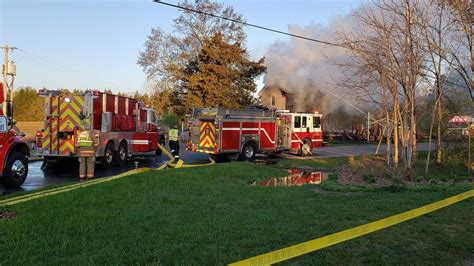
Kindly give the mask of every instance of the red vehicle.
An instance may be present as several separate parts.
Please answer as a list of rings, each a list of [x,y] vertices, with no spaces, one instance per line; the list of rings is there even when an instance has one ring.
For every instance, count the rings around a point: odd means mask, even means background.
[[[12,121],[13,121],[11,117],[6,116],[6,100],[5,93],[3,89],[3,85],[0,81],[0,103],[2,107],[0,110],[0,184],[9,187],[21,186],[24,182],[28,173],[28,156],[30,155],[29,148],[22,138],[23,135],[14,130]]]
[[[306,156],[311,155],[314,148],[322,147],[323,135],[321,121],[322,115],[318,113],[299,113],[277,112],[280,123],[278,134],[281,142],[280,146],[289,148],[290,153]]]
[[[292,113],[281,111],[275,112],[257,109],[236,110],[201,108],[195,108],[188,122],[189,138],[186,150],[215,154],[238,154],[241,159],[252,159],[257,152],[278,152],[286,150],[299,155],[311,155],[313,148],[320,147],[322,143],[321,115],[312,113]]]
[[[45,99],[45,114],[44,129],[39,134],[38,145],[46,163],[53,162],[66,158],[76,157],[75,140],[79,131],[87,124],[94,134],[97,147],[96,156],[105,166],[118,165],[124,164],[128,157],[139,155],[153,151],[157,154],[162,153],[158,146],[158,140],[159,136],[156,116],[155,112],[136,99],[104,93],[99,91],[89,91],[81,95],[52,91],[43,90],[39,92]]]

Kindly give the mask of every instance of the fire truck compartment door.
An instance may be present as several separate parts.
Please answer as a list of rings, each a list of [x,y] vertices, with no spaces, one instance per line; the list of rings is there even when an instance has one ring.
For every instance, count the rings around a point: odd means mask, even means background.
[[[280,148],[289,148],[291,143],[291,129],[290,131],[291,125],[291,120],[287,117],[283,117],[279,119],[278,119],[277,123],[278,137],[278,141],[277,146]]]
[[[199,134],[199,143],[198,147],[203,150],[210,151],[214,151],[215,146],[216,142],[216,131],[213,120],[212,122],[210,122],[200,121]]]
[[[102,117],[101,132],[110,132],[112,129],[112,112],[104,112],[103,114],[102,112]]]

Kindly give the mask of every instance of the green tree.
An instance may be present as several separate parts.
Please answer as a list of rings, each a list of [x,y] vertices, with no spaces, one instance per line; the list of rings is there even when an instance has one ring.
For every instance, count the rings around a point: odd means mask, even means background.
[[[242,24],[224,20],[189,11],[182,11],[181,15],[175,19],[172,32],[168,33],[159,28],[153,28],[144,45],[145,49],[139,53],[137,62],[146,74],[148,79],[153,85],[155,93],[151,93],[154,97],[158,97],[160,104],[159,109],[164,112],[173,112],[182,115],[189,108],[182,103],[183,97],[183,91],[187,85],[182,83],[187,81],[186,74],[192,75],[197,71],[188,68],[197,60],[206,39],[212,39],[217,32],[221,32],[221,37],[224,42],[230,44],[237,44],[241,47],[245,47],[245,34],[242,27]],[[243,20],[242,16],[234,12],[233,8],[220,3],[212,2],[208,0],[195,0],[192,2],[186,1],[179,4],[182,6],[226,17],[237,20]],[[248,97],[245,94],[241,97]],[[188,98],[189,102],[193,99]],[[242,64],[236,64],[237,67]],[[246,102],[246,100],[237,99]],[[247,82],[255,82],[251,80]]]
[[[171,128],[172,126],[179,125],[180,120],[178,115],[173,113],[166,113],[162,115],[161,120],[162,124],[163,124]]]
[[[44,118],[44,99],[37,94],[36,90],[31,87],[18,88],[14,93],[13,104],[14,116],[15,120],[22,121],[42,121]]]
[[[264,59],[254,62],[248,59],[246,50],[242,48],[239,42],[232,44],[225,42],[222,34],[218,31],[213,37],[204,39],[203,46],[199,52],[197,57],[189,61],[186,67],[181,71],[180,85],[178,91],[178,95],[183,97],[177,97],[185,108],[185,111],[190,111],[194,107],[214,107],[239,108],[254,103],[254,99],[253,94],[256,90],[256,85],[254,81],[257,77],[263,74],[266,68],[263,64]]]

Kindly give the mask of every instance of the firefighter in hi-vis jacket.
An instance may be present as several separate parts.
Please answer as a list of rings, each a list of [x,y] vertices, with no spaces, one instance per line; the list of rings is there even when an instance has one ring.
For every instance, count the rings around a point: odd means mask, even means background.
[[[180,150],[179,143],[179,132],[177,128],[177,125],[174,125],[169,131],[168,138],[169,142],[169,146],[176,163],[179,159],[179,148]]]
[[[80,162],[79,171],[79,176],[81,180],[86,178],[91,179],[94,177],[95,151],[95,145],[93,139],[92,133],[88,124],[85,123],[84,129],[78,133],[77,142],[76,144],[79,157],[79,164]]]

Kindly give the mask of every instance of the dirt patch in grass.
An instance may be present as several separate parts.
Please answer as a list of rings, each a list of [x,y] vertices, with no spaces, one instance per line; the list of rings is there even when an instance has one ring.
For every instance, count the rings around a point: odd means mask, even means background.
[[[369,184],[377,186],[389,186],[395,183],[399,183],[402,181],[399,177],[399,173],[395,173],[385,167],[385,163],[384,159],[376,157],[377,158],[365,157],[364,156],[359,159],[350,158],[348,163],[340,167],[336,171],[338,177],[337,181],[341,184],[362,185],[367,185]]]
[[[0,208],[0,219],[9,219],[13,218],[17,216],[17,213],[13,211],[7,210],[1,210]]]
[[[360,185],[364,186],[369,185],[379,187],[387,187],[395,185],[415,185],[438,184],[447,184],[473,182],[473,178],[463,177],[458,177],[447,172],[449,167],[443,166],[434,166],[431,172],[437,172],[431,176],[424,176],[424,164],[419,162],[418,167],[412,171],[411,175],[404,171],[402,167],[395,169],[386,166],[385,157],[362,156],[358,158],[349,157],[348,163],[341,166],[336,169],[337,179],[337,183],[345,185]]]

